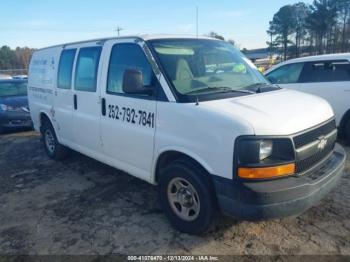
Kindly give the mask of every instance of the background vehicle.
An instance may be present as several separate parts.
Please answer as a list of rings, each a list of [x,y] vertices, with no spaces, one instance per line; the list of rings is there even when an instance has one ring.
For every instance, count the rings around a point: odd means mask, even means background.
[[[19,128],[31,128],[32,124],[29,111],[27,95],[27,80],[0,80],[0,133],[6,130],[14,129]]]
[[[341,177],[345,156],[343,149],[336,142],[336,130],[332,108],[324,99],[292,90],[284,89],[271,85],[248,59],[230,43],[209,38],[162,36],[132,36],[85,41],[45,48],[35,52],[30,63],[28,88],[30,110],[36,131],[41,131],[46,152],[52,159],[60,159],[65,156],[68,147],[158,186],[161,204],[165,213],[173,225],[180,230],[189,233],[200,233],[207,230],[212,221],[218,205],[225,214],[244,219],[261,219],[286,216],[304,211],[330,191]]]
[[[293,89],[313,94],[324,98],[332,105],[336,118],[336,123],[339,129],[340,135],[344,137],[350,142],[350,53],[345,54],[339,54],[325,55],[306,57],[289,60],[279,64],[271,68],[265,72],[266,77],[273,83],[278,84],[279,86]]]
[[[12,79],[12,77],[8,75],[0,74],[0,80],[7,80]]]
[[[28,76],[26,75],[14,75],[13,74],[12,79],[23,80],[27,80],[28,78]]]

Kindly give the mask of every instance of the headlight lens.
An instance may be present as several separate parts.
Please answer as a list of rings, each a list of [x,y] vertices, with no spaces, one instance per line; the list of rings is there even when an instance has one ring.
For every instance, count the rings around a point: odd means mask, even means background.
[[[0,109],[3,111],[15,111],[18,109],[15,107],[4,104],[0,104]]]
[[[7,111],[8,110],[8,106],[4,104],[0,104],[0,109],[3,111]]]
[[[265,179],[284,176],[293,174],[295,171],[295,153],[291,138],[285,137],[276,137],[272,138],[268,137],[242,136],[236,141],[235,154],[235,165],[238,177],[246,179]]]
[[[295,155],[294,149],[291,138],[262,138],[251,136],[241,137],[236,141],[236,146],[235,150],[237,165],[242,166],[261,165],[265,165],[283,164],[287,162],[294,161]]]
[[[260,142],[259,153],[259,157],[260,161],[265,159],[272,155],[273,147],[273,142],[270,140],[261,140]]]

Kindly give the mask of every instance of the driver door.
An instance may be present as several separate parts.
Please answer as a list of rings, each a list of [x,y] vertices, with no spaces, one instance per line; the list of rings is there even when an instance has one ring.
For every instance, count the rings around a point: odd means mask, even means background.
[[[107,61],[108,70],[103,70],[101,94],[102,100],[101,135],[103,143],[104,154],[108,157],[109,161],[112,165],[144,180],[149,180],[153,159],[156,113],[156,102],[155,91],[152,95],[130,94],[124,93],[122,88],[125,69],[132,69],[141,71],[143,78],[143,84],[149,88],[155,90],[157,81],[154,76],[152,68],[147,59],[141,46],[133,41],[127,42],[120,40],[113,40],[105,43],[104,61]]]

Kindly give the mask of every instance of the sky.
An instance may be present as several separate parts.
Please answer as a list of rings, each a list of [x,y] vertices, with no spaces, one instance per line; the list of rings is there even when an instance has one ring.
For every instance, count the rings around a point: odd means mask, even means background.
[[[56,44],[104,37],[117,36],[116,27],[122,27],[121,35],[150,34],[196,34],[196,6],[198,6],[198,29],[199,35],[207,34],[211,31],[215,31],[226,38],[235,40],[239,47],[249,49],[265,47],[268,39],[266,31],[273,16],[281,6],[298,2],[298,0],[216,0],[171,0],[149,0],[145,1],[137,0],[50,0],[1,0],[0,33],[0,46],[7,45],[12,48],[27,46],[33,48],[39,48]],[[306,0],[307,4],[313,0]]]

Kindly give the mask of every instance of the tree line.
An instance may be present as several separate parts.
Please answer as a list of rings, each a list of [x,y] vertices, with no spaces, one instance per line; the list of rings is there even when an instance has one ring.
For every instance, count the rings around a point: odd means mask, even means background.
[[[286,5],[280,8],[278,12],[273,17],[269,24],[269,28],[267,32],[271,38],[267,43],[272,54],[281,49],[284,60],[288,57],[298,57],[302,55],[313,55],[330,53],[349,52],[350,48],[350,0],[314,0],[311,5],[301,2],[291,5]]]
[[[35,49],[24,47],[25,48],[18,47],[14,50],[7,46],[2,46],[0,49],[0,70],[8,70],[19,69],[23,69],[27,70],[28,68],[30,59]]]

